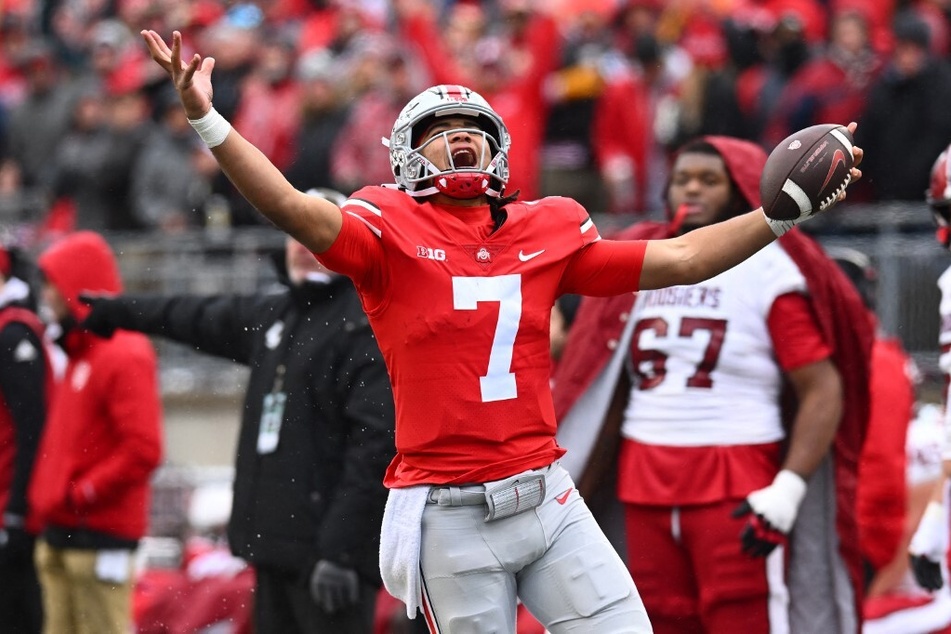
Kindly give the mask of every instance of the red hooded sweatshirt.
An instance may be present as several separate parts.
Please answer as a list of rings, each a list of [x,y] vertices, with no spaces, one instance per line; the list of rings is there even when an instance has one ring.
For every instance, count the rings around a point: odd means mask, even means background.
[[[155,352],[146,335],[119,330],[109,339],[101,338],[75,327],[67,333],[64,344],[69,362],[50,409],[29,494],[30,502],[45,528],[77,529],[119,540],[136,541],[147,531],[150,502],[150,479],[162,456],[161,409]],[[39,266],[47,281],[60,291],[76,321],[80,323],[90,310],[77,299],[81,292],[117,294],[122,291],[117,262],[104,238],[94,232],[77,232],[52,245],[39,259]]]

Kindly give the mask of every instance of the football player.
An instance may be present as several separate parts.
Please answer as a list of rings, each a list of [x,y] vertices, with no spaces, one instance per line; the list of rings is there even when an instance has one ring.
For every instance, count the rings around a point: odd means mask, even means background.
[[[936,590],[945,585],[949,543],[947,503],[947,477],[951,472],[951,421],[949,419],[948,394],[946,391],[944,407],[944,422],[946,438],[943,454],[945,477],[935,489],[931,500],[924,512],[909,546],[909,552],[912,568],[919,585],[928,590]],[[929,187],[924,194],[936,226],[936,238],[943,247],[951,248],[951,145],[936,158],[931,170]],[[939,364],[948,389],[947,377],[951,375],[951,266],[939,276],[937,283],[941,297],[939,306],[940,318],[939,342],[940,350]]]
[[[565,197],[520,202],[507,193],[509,134],[504,123],[484,99],[464,86],[442,85],[425,90],[404,106],[387,141],[395,184],[362,188],[340,207],[298,191],[212,107],[212,59],[195,54],[183,61],[181,34],[173,33],[171,47],[154,31],[142,31],[153,59],[169,73],[191,122],[230,179],[257,210],[316,254],[329,268],[353,278],[381,347],[392,380],[396,413],[396,454],[384,478],[390,490],[381,537],[381,571],[389,592],[405,601],[410,616],[421,610],[431,631],[514,631],[518,598],[552,632],[648,632],[651,626],[631,576],[593,518],[559,460],[565,451],[555,441],[555,420],[549,385],[549,329],[551,308],[560,294],[608,295],[698,281],[728,269],[774,241],[781,228],[759,209],[685,236],[655,241],[605,241],[581,206]],[[857,164],[863,151],[854,149]]]
[[[606,466],[617,463],[617,492],[624,505],[627,559],[655,629],[660,634],[687,632],[859,632],[862,578],[855,526],[855,470],[868,416],[868,367],[873,331],[859,293],[814,242],[796,229],[729,270],[701,282],[605,299],[584,298],[554,380],[559,443],[569,451],[563,461],[584,495],[603,487]],[[676,155],[667,189],[668,222],[641,223],[623,231],[618,239],[689,239],[732,221],[760,203],[758,180],[767,156],[759,146],[735,138],[712,136],[689,142]]]

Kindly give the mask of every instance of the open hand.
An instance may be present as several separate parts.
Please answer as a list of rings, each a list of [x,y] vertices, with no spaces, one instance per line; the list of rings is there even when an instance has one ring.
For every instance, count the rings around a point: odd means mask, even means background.
[[[158,33],[152,30],[142,30],[141,34],[147,45],[151,56],[170,76],[177,91],[189,119],[199,119],[211,109],[213,93],[211,76],[216,61],[211,57],[203,58],[196,52],[187,64],[182,59],[182,37],[179,31],[173,31],[171,49]]]

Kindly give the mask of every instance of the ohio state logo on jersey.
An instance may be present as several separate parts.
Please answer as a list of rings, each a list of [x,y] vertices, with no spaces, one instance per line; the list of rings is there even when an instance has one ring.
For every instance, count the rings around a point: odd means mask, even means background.
[[[501,250],[501,247],[494,247],[487,245],[465,245],[463,248],[471,255],[474,261],[486,268],[491,265]]]

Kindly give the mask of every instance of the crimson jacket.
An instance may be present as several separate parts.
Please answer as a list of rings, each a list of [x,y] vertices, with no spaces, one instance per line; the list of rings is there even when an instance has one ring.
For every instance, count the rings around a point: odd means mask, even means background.
[[[857,614],[861,614],[862,569],[859,550],[856,503],[858,461],[869,419],[869,368],[874,333],[866,308],[850,281],[824,253],[818,243],[795,228],[778,240],[802,272],[823,338],[833,350],[832,358],[843,379],[844,411],[833,446],[836,487],[836,518],[840,551],[852,578]],[[635,300],[634,293],[607,298],[583,298],[561,360],[553,376],[553,396],[557,419],[561,420],[589,388],[607,364],[618,342]],[[734,182],[752,207],[759,206],[759,178],[765,158],[749,151],[750,145],[725,137],[705,137],[720,153]],[[645,239],[669,237],[673,231],[669,225],[657,223],[640,223],[621,232],[616,239]],[[603,457],[606,447],[617,446],[609,436],[617,436],[619,426],[596,420],[593,433],[600,433],[593,456]],[[581,477],[575,478],[579,483],[599,480],[600,474],[591,474],[603,466],[590,459]],[[793,403],[786,398],[784,420],[792,420]]]
[[[108,340],[75,328],[67,331],[63,345],[69,359],[66,370],[51,406],[28,498],[43,524],[46,538],[56,547],[131,547],[147,530],[150,499],[150,479],[162,456],[161,407],[157,377],[157,359],[152,345],[144,335],[121,330]],[[117,264],[104,238],[90,231],[72,234],[52,246],[39,258],[39,266],[46,279],[62,293],[76,322],[81,322],[90,309],[78,301],[79,292],[117,293],[122,290]]]

